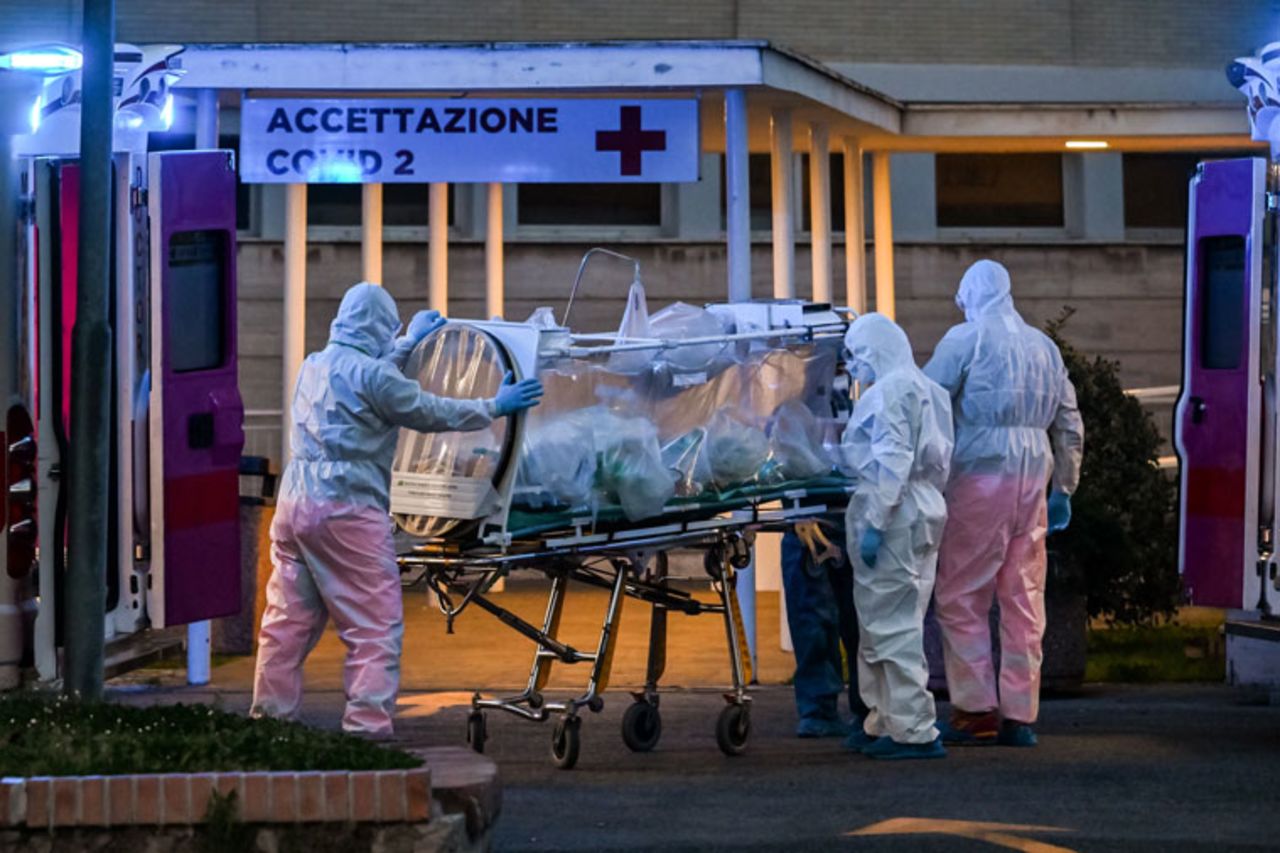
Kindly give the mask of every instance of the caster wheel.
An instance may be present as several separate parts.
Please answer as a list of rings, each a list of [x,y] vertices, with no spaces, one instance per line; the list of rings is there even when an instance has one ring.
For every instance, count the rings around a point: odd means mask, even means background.
[[[718,718],[716,728],[716,737],[718,745],[722,752],[730,757],[744,754],[751,728],[749,708],[745,705],[731,704],[724,708]]]
[[[634,752],[649,752],[656,746],[661,736],[662,724],[659,709],[648,701],[637,701],[627,709],[622,720],[622,738],[627,747]]]
[[[479,711],[474,711],[468,716],[467,725],[467,742],[476,753],[484,753],[487,731],[485,715]]]
[[[604,709],[604,701],[603,697],[595,696],[590,699],[587,706],[591,712],[598,713]]]
[[[560,717],[555,724],[552,741],[552,757],[557,766],[562,769],[571,769],[576,765],[580,751],[580,717]]]

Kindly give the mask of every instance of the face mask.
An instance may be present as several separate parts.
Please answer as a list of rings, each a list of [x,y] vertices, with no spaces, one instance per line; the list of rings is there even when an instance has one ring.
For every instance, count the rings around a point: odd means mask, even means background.
[[[855,360],[850,362],[850,366],[852,375],[855,380],[864,387],[874,382],[875,377],[874,372],[870,364],[861,360]]]

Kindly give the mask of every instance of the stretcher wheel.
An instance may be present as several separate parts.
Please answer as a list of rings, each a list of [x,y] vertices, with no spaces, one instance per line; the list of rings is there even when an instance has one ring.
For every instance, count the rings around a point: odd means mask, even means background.
[[[625,712],[622,721],[622,738],[627,747],[634,752],[649,752],[658,744],[662,730],[661,716],[657,707],[650,702],[642,700],[633,703]]]
[[[732,704],[724,708],[718,718],[716,728],[716,737],[719,748],[725,755],[734,756],[744,754],[751,728],[749,709],[746,705]]]
[[[487,731],[485,715],[479,711],[474,711],[468,716],[467,725],[467,742],[475,752],[483,754],[487,737]]]
[[[575,716],[566,716],[558,719],[553,730],[552,745],[552,756],[557,766],[562,769],[571,769],[576,765],[580,751],[580,729],[581,719]]]

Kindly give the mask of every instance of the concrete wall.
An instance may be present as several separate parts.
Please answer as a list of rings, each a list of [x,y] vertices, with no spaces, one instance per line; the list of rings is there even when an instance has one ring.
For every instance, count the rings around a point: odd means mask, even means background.
[[[1060,65],[1221,67],[1227,58],[1250,52],[1270,39],[1280,12],[1277,0],[1229,0],[1224,4],[1193,0],[1011,0],[941,3],[931,0],[729,0],[618,2],[611,0],[436,0],[432,2],[313,0],[117,0],[119,39],[141,42],[296,41],[436,41],[686,38],[765,38],[828,61]],[[77,40],[80,3],[76,0],[0,0],[0,41]]]

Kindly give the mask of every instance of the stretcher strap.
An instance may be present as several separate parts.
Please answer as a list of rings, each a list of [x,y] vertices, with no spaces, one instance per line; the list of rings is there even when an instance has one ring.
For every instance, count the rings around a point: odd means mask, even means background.
[[[542,692],[549,681],[554,660],[550,657],[539,659],[539,664],[535,680],[534,688],[535,692]],[[548,634],[551,639],[558,640],[558,633],[565,602],[565,596],[562,592],[555,600],[552,612]],[[553,589],[552,595],[556,595]]]
[[[744,684],[750,684],[753,679],[753,671],[750,653],[745,634],[745,627],[736,590],[736,584],[730,584],[728,590],[728,598],[730,609],[730,613],[735,629],[739,654],[742,666]]]
[[[618,600],[613,620],[609,627],[609,635],[604,652],[604,657],[600,670],[600,674],[597,692],[602,693],[607,689],[610,679],[615,649],[616,649],[622,615],[623,606],[628,596],[622,595]]]

